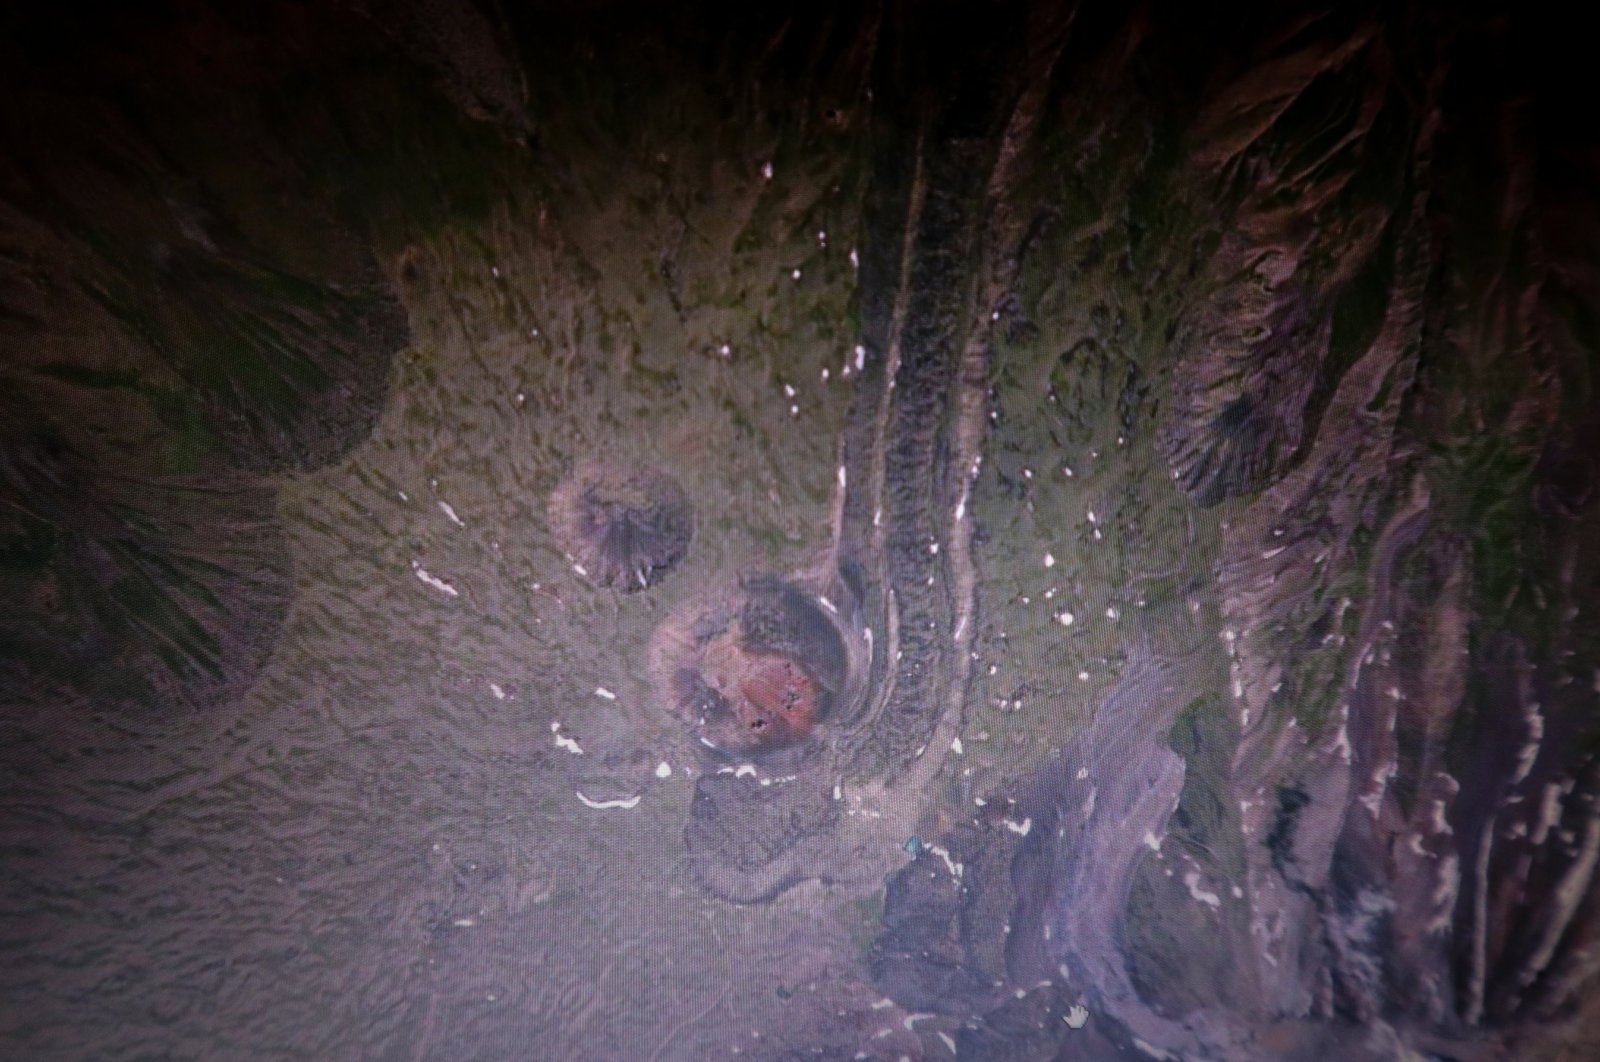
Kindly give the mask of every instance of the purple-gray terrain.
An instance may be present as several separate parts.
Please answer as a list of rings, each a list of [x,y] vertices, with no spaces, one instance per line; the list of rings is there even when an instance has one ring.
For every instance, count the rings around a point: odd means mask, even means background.
[[[1582,1059],[1600,1050],[1600,499],[1600,136],[1570,111],[1588,90],[1584,34],[1532,6],[1042,3],[691,5],[440,0],[195,3],[139,10],[26,3],[0,17],[0,772],[0,1044],[11,1058],[331,1057],[636,1059]]]

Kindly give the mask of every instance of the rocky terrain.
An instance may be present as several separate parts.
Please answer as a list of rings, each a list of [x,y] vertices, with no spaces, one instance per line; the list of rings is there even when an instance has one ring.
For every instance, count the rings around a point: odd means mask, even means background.
[[[1583,1058],[1596,1049],[1600,838],[1600,573],[1585,543],[1599,541],[1600,143],[1566,112],[1584,90],[1578,33],[1536,10],[1016,3],[671,11],[626,3],[260,2],[115,13],[22,7],[0,22],[8,105],[0,123],[0,587],[0,843],[4,848],[0,1035],[22,1057],[299,1054],[515,1057],[531,1041],[561,1058]]]

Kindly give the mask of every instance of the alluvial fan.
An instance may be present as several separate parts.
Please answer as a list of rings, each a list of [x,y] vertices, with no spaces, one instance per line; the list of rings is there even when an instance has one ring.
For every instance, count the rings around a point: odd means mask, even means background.
[[[113,468],[44,426],[26,434],[7,433],[0,451],[0,574],[7,606],[0,616],[0,698],[16,713],[90,709],[110,716],[203,710],[242,691],[265,660],[288,608],[291,574],[287,543],[270,490],[242,476],[161,477]]]

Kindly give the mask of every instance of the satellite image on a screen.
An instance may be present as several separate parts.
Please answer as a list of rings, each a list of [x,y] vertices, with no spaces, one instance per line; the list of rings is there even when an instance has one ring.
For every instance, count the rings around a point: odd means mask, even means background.
[[[292,1059],[839,1062],[1584,1061],[1600,1057],[1600,149],[1590,32],[1554,5],[966,0],[645,3],[638,0],[17,0],[0,15],[0,1058],[26,1060]]]

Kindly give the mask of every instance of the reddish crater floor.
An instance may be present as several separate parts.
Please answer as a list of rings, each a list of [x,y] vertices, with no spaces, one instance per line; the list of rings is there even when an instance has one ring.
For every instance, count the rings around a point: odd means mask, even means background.
[[[706,737],[720,747],[736,750],[760,750],[787,747],[805,739],[820,720],[822,700],[817,684],[800,664],[784,654],[751,652],[739,646],[732,633],[726,633],[707,646],[698,671],[702,682],[716,694],[715,704],[703,709],[694,721],[701,726]]]

